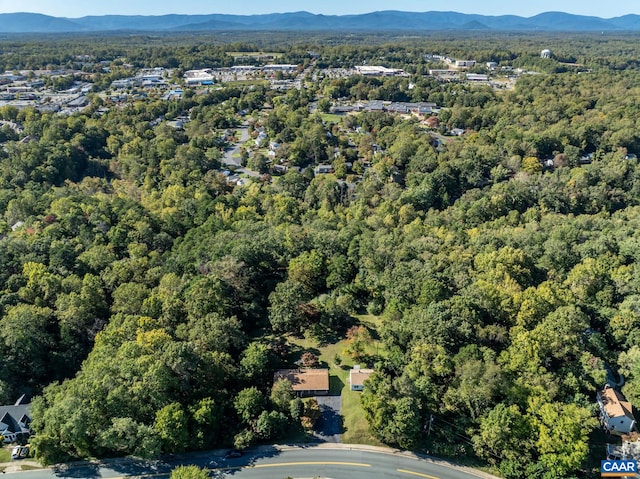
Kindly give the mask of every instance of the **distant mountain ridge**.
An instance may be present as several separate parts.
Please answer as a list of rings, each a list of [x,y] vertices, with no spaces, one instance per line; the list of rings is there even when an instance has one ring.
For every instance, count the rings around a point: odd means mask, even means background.
[[[278,13],[255,15],[232,15],[222,14],[192,15],[174,14],[158,16],[124,15],[89,16],[78,18],[62,18],[33,13],[12,13],[0,14],[0,33],[38,33],[138,31],[189,31],[244,30],[299,31],[346,30],[371,31],[444,31],[448,30],[481,31],[556,31],[579,32],[640,31],[640,15],[632,14],[608,19],[557,12],[546,12],[529,18],[512,15],[493,16],[434,11],[419,13],[388,10],[356,15],[324,15],[305,12]]]

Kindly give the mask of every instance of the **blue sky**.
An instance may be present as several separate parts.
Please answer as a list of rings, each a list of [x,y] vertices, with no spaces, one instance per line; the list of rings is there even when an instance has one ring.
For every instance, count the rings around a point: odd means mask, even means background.
[[[252,14],[306,10],[314,13],[333,14],[349,14],[391,9],[409,11],[452,11],[493,15],[510,14],[529,16],[548,11],[557,11],[608,18],[631,13],[640,14],[640,3],[636,0],[628,1],[614,0],[606,2],[599,0],[531,0],[527,1],[509,0],[458,0],[454,2],[439,0],[317,0],[235,0],[229,1],[207,0],[0,0],[0,13],[19,12],[35,12],[49,15],[75,18],[87,15],[126,14],[161,15],[171,13],[196,14],[221,13],[242,14]]]

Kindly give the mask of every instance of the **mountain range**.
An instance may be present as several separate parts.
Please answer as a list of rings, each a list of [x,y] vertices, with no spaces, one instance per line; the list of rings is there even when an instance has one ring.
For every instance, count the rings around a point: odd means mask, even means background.
[[[10,13],[0,14],[0,33],[50,33],[134,31],[223,31],[227,30],[280,31],[412,31],[546,31],[589,32],[640,31],[640,15],[632,14],[608,19],[557,12],[548,12],[529,17],[511,15],[493,16],[434,11],[421,13],[396,11],[389,10],[355,15],[325,15],[306,12],[278,13],[255,15],[231,15],[223,14],[189,15],[174,14],[158,16],[134,15],[110,15],[75,18],[54,17],[35,13]]]

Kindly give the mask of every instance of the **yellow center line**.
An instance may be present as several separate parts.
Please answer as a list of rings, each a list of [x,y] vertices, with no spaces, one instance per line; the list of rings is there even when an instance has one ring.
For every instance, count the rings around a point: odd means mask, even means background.
[[[410,471],[409,470],[397,469],[398,472],[406,474],[412,475],[429,479],[439,479],[438,477],[426,474]]]
[[[217,471],[234,470],[238,469],[253,468],[285,467],[296,466],[323,465],[339,465],[357,467],[371,467],[370,464],[346,462],[290,462],[288,463],[283,463],[265,464],[241,466],[242,465],[216,468],[208,468],[204,470],[208,472]],[[165,476],[167,476],[171,473],[154,473],[150,474],[145,474],[134,476],[122,476],[111,478],[112,479],[138,479]],[[428,478],[433,476],[424,476]]]
[[[280,467],[298,466],[311,465],[339,465],[359,467],[371,467],[371,465],[362,463],[342,462],[291,462],[287,463],[261,464],[260,465],[248,466],[254,468]]]

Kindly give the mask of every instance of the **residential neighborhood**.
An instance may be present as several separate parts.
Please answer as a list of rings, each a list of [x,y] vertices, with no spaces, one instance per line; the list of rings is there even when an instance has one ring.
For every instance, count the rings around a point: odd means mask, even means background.
[[[636,406],[640,403],[640,47],[635,40],[635,16],[584,20],[554,13],[519,20],[443,12],[413,13],[384,11],[361,15],[319,15],[308,12],[221,16],[182,15],[58,17],[0,14],[0,29],[15,25],[58,28],[49,35],[9,32],[0,37],[0,340],[3,350],[0,419],[0,473],[19,472],[26,477],[193,477],[390,477],[541,479],[599,479],[603,462],[640,460]],[[560,31],[569,19],[592,30],[572,33]],[[463,32],[423,30],[435,25],[464,25]],[[517,25],[518,31],[495,31],[502,21]],[[349,27],[365,21],[378,27],[368,31]],[[537,30],[546,20],[556,29]]]

